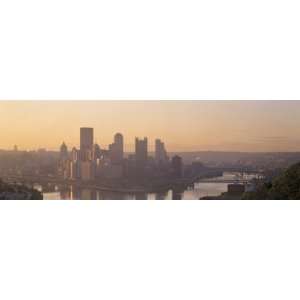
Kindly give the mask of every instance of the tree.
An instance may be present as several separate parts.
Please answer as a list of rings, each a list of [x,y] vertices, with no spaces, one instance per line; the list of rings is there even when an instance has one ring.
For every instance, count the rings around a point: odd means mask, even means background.
[[[280,175],[274,179],[272,186],[269,192],[269,199],[289,199],[293,200],[300,199],[300,163],[296,163],[298,164],[295,164],[290,167]]]
[[[291,166],[273,179],[271,183],[265,183],[258,187],[256,191],[252,192],[244,193],[243,199],[255,199],[260,200],[265,199],[269,199],[280,200],[278,199],[287,200],[300,200],[300,162]]]

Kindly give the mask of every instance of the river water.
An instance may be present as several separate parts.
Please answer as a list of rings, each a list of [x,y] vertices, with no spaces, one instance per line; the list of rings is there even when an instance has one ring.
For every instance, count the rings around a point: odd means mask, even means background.
[[[174,199],[183,200],[197,200],[202,197],[207,196],[217,196],[226,191],[228,183],[220,182],[196,182],[193,186],[181,192],[175,192],[171,190],[161,193],[139,193],[135,194],[112,192],[105,192],[97,190],[85,189],[83,188],[79,189],[72,186],[54,186],[49,188],[48,192],[43,192],[43,197],[48,200],[67,199],[74,200],[79,199],[86,200],[84,199],[107,200],[143,200],[141,199],[150,200],[170,200]],[[225,172],[222,177],[216,177],[209,180],[232,180],[230,179],[238,180],[238,173],[233,173]],[[252,178],[257,177],[257,174],[246,174],[243,178],[251,179]],[[41,190],[41,187],[37,185],[36,187]]]

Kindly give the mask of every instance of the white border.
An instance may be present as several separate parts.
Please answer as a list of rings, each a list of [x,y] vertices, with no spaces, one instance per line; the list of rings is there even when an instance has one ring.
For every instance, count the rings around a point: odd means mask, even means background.
[[[0,99],[34,99],[39,100],[52,99],[77,99],[166,100],[235,99],[273,100],[300,99],[299,79],[300,61],[299,56],[300,50],[299,33],[300,21],[298,16],[299,2],[291,0],[284,1],[258,0],[250,1],[232,0],[188,1],[160,0],[147,1],[139,0],[99,0],[75,1],[67,0],[39,1],[3,0],[0,4]]]
[[[160,100],[201,99],[267,99],[300,99],[299,78],[300,63],[299,30],[299,2],[291,0],[255,0],[251,1],[235,0],[186,1],[156,0],[151,1],[133,0],[87,0],[83,1],[59,0],[46,1],[36,0],[1,0],[0,8],[0,100],[13,99],[27,100],[92,99]],[[41,202],[14,201],[0,203],[0,299],[65,299],[231,299],[299,299],[299,201],[223,202],[155,201]]]

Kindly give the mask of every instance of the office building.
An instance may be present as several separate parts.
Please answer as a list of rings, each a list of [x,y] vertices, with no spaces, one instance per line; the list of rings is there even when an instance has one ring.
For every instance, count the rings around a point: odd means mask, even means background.
[[[143,140],[138,138],[135,139],[135,157],[137,162],[139,162],[146,163],[148,156],[148,141],[146,137]]]
[[[65,143],[64,141],[60,147],[60,160],[62,161],[68,159],[68,149]]]
[[[93,152],[93,128],[80,128],[80,146],[81,160],[83,161],[87,161],[92,160]]]
[[[124,148],[123,139],[123,135],[119,133],[116,133],[114,137],[115,152],[117,162],[122,162],[124,154]]]
[[[168,158],[164,143],[159,139],[156,139],[155,142],[155,160],[157,164],[165,164],[168,160]]]
[[[96,143],[94,146],[93,151],[93,159],[96,160],[101,158],[101,150],[100,146]]]
[[[183,166],[182,159],[181,157],[176,155],[176,156],[173,157],[171,163],[172,169],[172,173],[173,177],[177,178],[181,178],[183,173]]]
[[[114,135],[114,141],[113,143],[109,145],[109,153],[112,165],[113,164],[121,164],[123,160],[123,156],[124,151],[123,147],[123,138],[122,134],[118,133]]]
[[[136,138],[135,141],[135,155],[136,167],[137,175],[142,175],[145,173],[145,169],[147,164],[148,154],[148,141],[146,137],[143,139]]]
[[[94,166],[92,161],[81,161],[80,164],[80,176],[81,180],[86,181],[88,181],[94,179]]]
[[[75,148],[77,147],[73,147],[71,153],[71,160],[74,161],[78,161],[79,159],[79,151]]]
[[[87,149],[92,150],[93,144],[93,128],[80,128],[80,150],[82,150]]]

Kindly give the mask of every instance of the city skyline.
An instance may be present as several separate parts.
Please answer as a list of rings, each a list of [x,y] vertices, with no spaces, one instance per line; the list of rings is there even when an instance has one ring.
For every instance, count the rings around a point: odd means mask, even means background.
[[[60,148],[60,151],[57,168],[57,173],[58,177],[64,180],[68,180],[84,182],[89,182],[114,181],[115,185],[119,180],[134,180],[135,184],[143,180],[151,181],[153,184],[158,177],[162,182],[166,182],[166,178],[170,177],[174,180],[181,180],[183,173],[183,165],[182,158],[178,156],[174,156],[170,162],[164,143],[158,139],[156,141],[155,156],[152,160],[148,154],[148,140],[146,136],[143,139],[135,138],[135,153],[129,155],[127,159],[124,156],[124,141],[122,133],[116,133],[112,142],[107,149],[104,149],[94,142],[94,128],[86,127],[80,127],[80,148],[72,147],[72,151],[68,151],[67,145],[63,142]]]
[[[124,152],[133,152],[135,138],[147,137],[149,151],[154,151],[156,138],[163,140],[169,151],[226,151],[261,152],[300,151],[300,122],[298,117],[300,113],[300,104],[296,101],[53,101],[1,101],[0,108],[2,115],[0,122],[1,129],[0,136],[0,149],[12,149],[15,144],[21,150],[35,150],[39,148],[44,148],[57,151],[63,140],[70,147],[79,147],[79,140],[78,127],[91,127],[95,129],[94,142],[105,148],[113,141],[113,135],[118,132],[122,133],[124,140]]]

